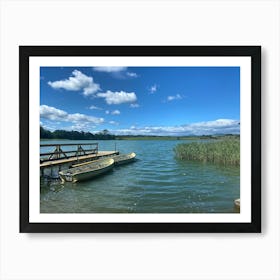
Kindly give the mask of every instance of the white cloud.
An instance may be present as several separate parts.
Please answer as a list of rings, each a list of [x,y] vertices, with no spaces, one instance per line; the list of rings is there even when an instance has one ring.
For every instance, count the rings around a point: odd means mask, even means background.
[[[121,113],[119,110],[117,110],[111,111],[107,110],[106,109],[105,114],[118,115]]]
[[[127,71],[127,67],[119,66],[102,66],[98,67],[93,67],[93,70],[98,72],[102,72],[109,73],[115,78],[119,79],[136,78],[138,77],[137,73],[133,72],[131,72]]]
[[[72,73],[73,76],[68,78],[68,79],[56,81],[53,82],[49,81],[48,83],[52,88],[57,89],[64,89],[70,91],[83,91],[83,95],[86,96],[95,95],[93,94],[100,90],[100,85],[96,83],[94,83],[94,81],[92,77],[87,76],[80,71],[76,70],[75,69]]]
[[[115,125],[119,125],[119,123],[115,121],[109,121],[109,124]]]
[[[67,120],[68,115],[67,112],[64,111],[56,108],[45,105],[41,105],[40,108],[40,117],[50,120],[55,121],[60,120],[58,121],[64,120],[68,121]]]
[[[119,134],[122,135],[126,134],[133,135],[168,135],[172,136],[189,135],[202,135],[225,134],[240,134],[240,125],[238,120],[224,119],[217,119],[219,120],[194,123],[184,125],[174,126],[152,126],[140,127],[132,126],[128,129],[122,129],[111,131],[115,134]]]
[[[134,104],[130,104],[131,109],[132,108],[136,108],[140,107],[140,105],[136,103],[132,103]]]
[[[148,89],[151,94],[155,93],[158,89],[158,86],[155,84],[150,87]]]
[[[180,94],[177,94],[173,96],[168,96],[167,99],[167,101],[179,100],[183,98]]]
[[[91,125],[92,124],[86,123],[77,123],[67,127],[63,127],[63,130],[67,130],[80,131],[90,131],[94,128],[96,127]]]
[[[226,119],[218,119],[214,121],[210,121],[195,123],[188,125],[184,126],[186,127],[190,126],[189,127],[195,130],[208,131],[213,131],[216,133],[220,133],[221,130],[226,131],[234,130],[238,130],[239,132],[240,126],[240,121],[236,120]],[[232,132],[227,132],[230,133]]]
[[[76,114],[68,114],[68,118],[67,116],[68,121],[73,122],[88,122],[98,124],[102,123],[105,120],[102,118],[98,118],[82,114],[78,113],[74,113]]]
[[[133,72],[128,72],[125,74],[129,77],[133,78],[137,78],[139,76],[135,73]]]
[[[85,127],[91,125],[92,128],[92,125],[98,125],[104,122],[104,119],[86,115],[78,113],[72,114],[70,114],[65,111],[52,107],[45,105],[41,105],[40,108],[40,117],[47,120],[56,121],[71,122],[77,127]]]
[[[89,108],[89,109],[94,110],[103,110],[103,109],[94,105],[91,105]]]
[[[136,102],[137,100],[136,94],[134,92],[128,93],[123,91],[117,92],[108,91],[104,93],[97,93],[97,96],[100,97],[105,98],[106,103],[110,105],[113,104],[132,103]]]
[[[113,115],[119,115],[120,113],[120,111],[119,110],[115,110],[110,113]]]
[[[111,66],[103,66],[101,67],[94,67],[93,70],[99,72],[104,72],[108,73],[121,72],[126,70],[127,68],[127,67]]]
[[[51,122],[52,121],[47,121],[43,123],[42,124],[41,126],[45,129],[51,131],[55,131],[57,129],[57,125],[56,124]]]

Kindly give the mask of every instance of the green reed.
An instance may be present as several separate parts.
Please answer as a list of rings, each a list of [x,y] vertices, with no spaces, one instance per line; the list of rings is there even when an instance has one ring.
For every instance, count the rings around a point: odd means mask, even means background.
[[[233,165],[237,166],[240,165],[240,139],[230,139],[225,138],[225,139],[208,142],[199,142],[185,143],[179,144],[174,148],[175,152],[176,158],[183,160],[190,160],[206,162],[210,162],[225,165]]]

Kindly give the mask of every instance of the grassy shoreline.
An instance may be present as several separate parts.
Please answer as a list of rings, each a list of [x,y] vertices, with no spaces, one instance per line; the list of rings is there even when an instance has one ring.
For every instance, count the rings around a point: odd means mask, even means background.
[[[191,160],[205,162],[209,162],[218,164],[227,165],[240,166],[240,140],[235,138],[224,138],[224,139],[208,142],[202,142],[198,143],[196,142],[190,143],[186,143],[178,144],[175,148],[175,155],[177,159],[184,160]]]

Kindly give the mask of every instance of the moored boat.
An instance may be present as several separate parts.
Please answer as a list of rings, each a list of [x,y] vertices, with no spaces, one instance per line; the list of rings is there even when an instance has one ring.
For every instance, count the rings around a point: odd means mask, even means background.
[[[135,160],[136,154],[133,152],[129,154],[125,154],[117,155],[110,158],[114,159],[114,164],[117,165],[129,163]]]
[[[67,170],[64,170],[59,172],[59,176],[63,183],[64,182],[74,182],[87,180],[91,179],[112,169],[114,165],[114,160],[111,158],[105,158],[107,159],[98,160],[82,165],[71,168]]]
[[[235,207],[238,209],[240,209],[240,197],[239,199],[235,199],[234,202]]]
[[[133,152],[129,154],[124,154],[112,156],[109,157],[114,160],[114,164],[116,165],[125,164],[131,162],[135,160],[136,154]],[[92,163],[99,161],[97,160],[94,161],[86,162],[73,165],[72,167],[78,167],[85,166]]]

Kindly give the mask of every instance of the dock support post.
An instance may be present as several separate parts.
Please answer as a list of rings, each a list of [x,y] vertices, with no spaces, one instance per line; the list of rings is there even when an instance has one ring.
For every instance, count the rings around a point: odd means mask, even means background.
[[[51,165],[51,172],[50,175],[52,179],[53,177],[53,165]]]

